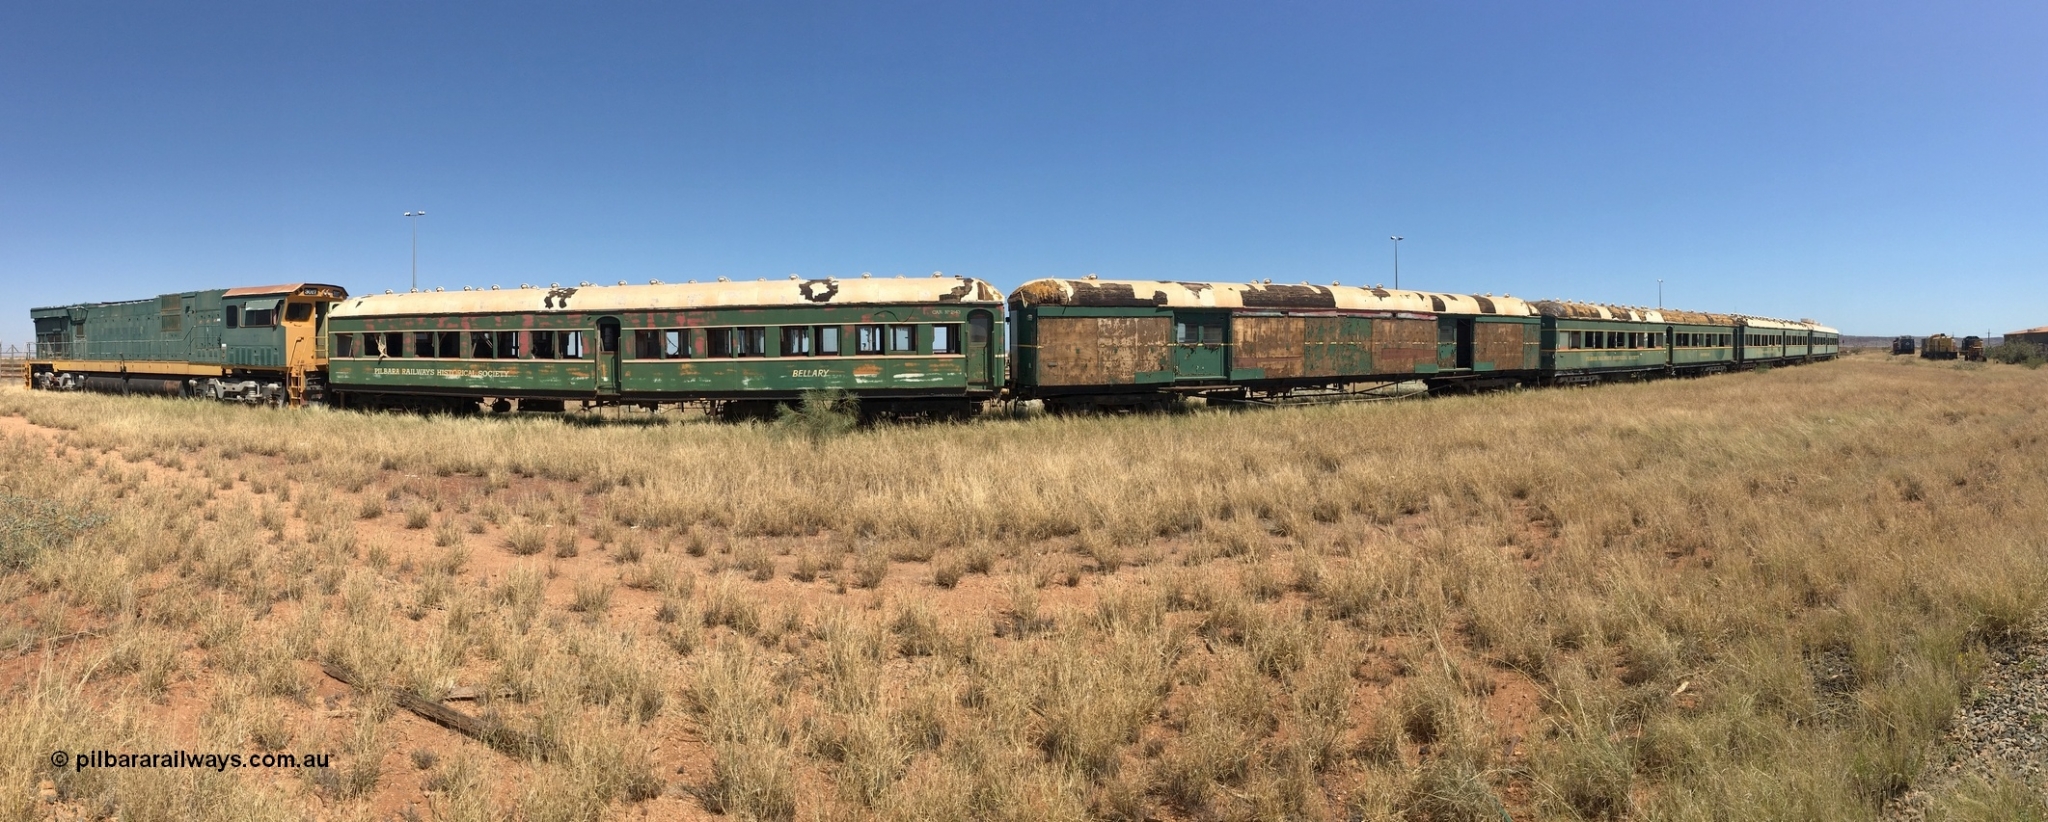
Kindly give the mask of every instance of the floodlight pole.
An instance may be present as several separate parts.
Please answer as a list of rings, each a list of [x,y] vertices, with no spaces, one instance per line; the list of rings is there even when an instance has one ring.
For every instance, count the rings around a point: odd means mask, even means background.
[[[1390,236],[1390,240],[1394,241],[1394,277],[1396,290],[1400,288],[1399,279],[1399,242],[1405,238],[1401,236]]]
[[[1664,282],[1663,278],[1658,278],[1658,306],[1661,312],[1664,306],[1663,299],[1663,286]]]
[[[417,283],[417,218],[425,215],[424,210],[405,212],[403,216],[407,217],[412,226],[412,283],[411,290],[415,292],[418,290]]]

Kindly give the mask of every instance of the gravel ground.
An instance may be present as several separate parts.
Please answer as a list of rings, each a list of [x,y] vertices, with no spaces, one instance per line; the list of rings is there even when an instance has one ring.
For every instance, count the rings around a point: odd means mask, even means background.
[[[1966,704],[1959,711],[1941,746],[1940,757],[1918,781],[1920,787],[1909,791],[1895,803],[1885,817],[1896,822],[1917,822],[1926,818],[1933,799],[1958,778],[1970,774],[1994,774],[2002,770],[2018,777],[2048,800],[2048,639],[2038,639],[1994,652],[1991,665]],[[2048,638],[2048,624],[2033,635]]]

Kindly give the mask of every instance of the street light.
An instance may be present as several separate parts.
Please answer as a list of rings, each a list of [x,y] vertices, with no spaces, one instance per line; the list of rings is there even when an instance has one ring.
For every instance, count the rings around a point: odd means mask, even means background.
[[[412,225],[412,291],[418,291],[417,282],[417,218],[425,216],[426,212],[421,211],[407,211],[402,215],[408,218]]]
[[[1660,277],[1657,281],[1658,285],[1658,304],[1660,311],[1664,308],[1663,298],[1663,287],[1664,279]]]
[[[1399,242],[1405,238],[1401,236],[1390,236],[1390,240],[1394,241],[1394,277],[1396,289],[1400,289],[1399,278]]]

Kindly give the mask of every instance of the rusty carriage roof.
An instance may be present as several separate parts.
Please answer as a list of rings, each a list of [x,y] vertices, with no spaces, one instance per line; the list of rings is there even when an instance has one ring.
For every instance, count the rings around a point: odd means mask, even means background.
[[[1533,316],[1531,304],[1512,296],[1468,295],[1336,285],[1282,284],[1267,282],[1214,282],[1077,279],[1038,279],[1024,284],[1011,293],[1010,306],[1143,307],[1251,309],[1331,309],[1335,310]]]
[[[845,305],[930,304],[1001,305],[1002,294],[983,280],[959,276],[924,278],[797,279],[791,279],[700,283],[599,286],[521,286],[516,288],[374,294],[353,298],[335,308],[334,317],[357,317],[456,314],[499,314],[568,309],[584,313],[681,309]]]

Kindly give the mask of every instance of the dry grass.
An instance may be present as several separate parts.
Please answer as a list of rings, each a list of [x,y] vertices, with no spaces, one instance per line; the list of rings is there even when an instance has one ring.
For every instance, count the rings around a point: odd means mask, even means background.
[[[1,392],[0,487],[10,528],[34,518],[36,538],[0,550],[0,820],[48,816],[37,783],[52,780],[63,814],[133,818],[651,818],[1124,819],[1873,818],[1886,800],[1912,787],[1989,646],[2013,640],[2048,603],[2043,371],[1854,358],[1840,363],[1689,381],[1255,413],[882,426],[815,440],[752,424],[583,425],[550,418],[472,419],[253,410],[189,402]],[[331,771],[50,771],[50,750],[285,750],[335,753]],[[1928,806],[1955,819],[2039,815],[2036,787],[2002,777],[1957,781]],[[465,740],[391,707],[397,691],[438,699],[464,689],[479,699],[452,703],[511,732],[486,744]],[[318,675],[315,660],[346,665],[373,685],[359,694]]]

